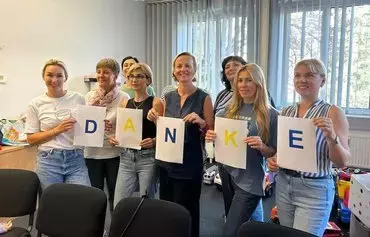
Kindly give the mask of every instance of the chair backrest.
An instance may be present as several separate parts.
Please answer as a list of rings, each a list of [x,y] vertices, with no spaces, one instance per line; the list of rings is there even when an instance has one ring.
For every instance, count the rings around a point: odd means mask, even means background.
[[[268,237],[272,236],[277,237],[314,237],[316,236],[309,233],[308,233],[295,229],[287,227],[272,223],[260,222],[250,222],[243,223],[239,229],[238,237]]]
[[[173,237],[189,237],[191,234],[191,218],[189,213],[185,208],[178,204],[166,201],[153,199],[145,199],[138,211],[137,209],[142,199],[137,197],[131,197],[122,200],[118,203],[113,212],[111,225],[109,235],[109,237],[124,237],[150,236]],[[122,233],[132,218],[132,221],[123,236]],[[136,213],[135,217],[133,218],[135,211]]]
[[[31,171],[26,170],[10,169],[0,169],[0,216],[4,217],[8,217],[28,215],[32,214],[35,212],[37,201],[37,196],[40,184],[37,174]]]
[[[54,184],[45,189],[42,194],[37,214],[36,227],[38,231],[38,237],[42,234],[52,237],[100,237],[103,235],[107,201],[105,193],[97,188],[74,184]]]

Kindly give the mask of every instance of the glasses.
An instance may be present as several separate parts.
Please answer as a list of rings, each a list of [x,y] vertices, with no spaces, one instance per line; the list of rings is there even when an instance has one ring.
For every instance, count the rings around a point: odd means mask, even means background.
[[[134,79],[138,80],[142,80],[148,78],[144,75],[139,74],[137,75],[129,75],[128,78],[130,80],[134,80]]]
[[[317,79],[317,77],[315,76],[320,75],[319,73],[315,73],[309,72],[310,73],[298,74],[298,73],[294,75],[294,80],[302,80],[303,77],[305,80],[309,80],[312,81]]]

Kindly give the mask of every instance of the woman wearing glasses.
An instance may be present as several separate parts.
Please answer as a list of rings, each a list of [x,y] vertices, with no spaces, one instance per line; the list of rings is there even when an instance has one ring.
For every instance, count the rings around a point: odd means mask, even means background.
[[[129,99],[129,94],[120,91],[117,79],[120,71],[120,67],[117,61],[113,59],[107,58],[99,61],[96,66],[96,72],[98,84],[97,89],[89,92],[85,97],[87,104],[93,106],[106,107],[106,114],[105,118],[106,124],[105,139],[104,137],[103,147],[85,147],[85,153],[86,163],[88,168],[91,185],[102,190],[104,189],[104,180],[107,184],[110,211],[113,211],[113,202],[117,176],[119,165],[119,161],[120,149],[111,146],[107,137],[112,136],[115,131],[116,117],[117,109],[124,99]]]
[[[65,90],[64,84],[68,78],[68,74],[65,65],[62,61],[51,59],[44,66],[42,72],[42,76],[47,89],[46,93],[33,99],[29,105],[26,116],[26,125],[25,132],[27,135],[27,140],[30,145],[38,145],[38,157],[37,161],[36,172],[40,180],[42,189],[52,184],[59,183],[69,183],[86,185],[90,186],[90,182],[82,148],[73,146],[73,129],[75,121],[75,107],[86,104],[84,98],[81,94]]]
[[[173,62],[173,77],[178,83],[178,88],[174,91],[168,92],[165,96],[164,105],[165,103],[165,117],[182,118],[185,122],[184,150],[183,157],[183,164],[178,164],[158,161],[160,181],[160,197],[161,199],[178,203],[185,207],[190,212],[192,219],[192,236],[199,236],[199,202],[201,191],[201,187],[203,164],[202,139],[205,131],[209,128],[213,128],[213,109],[211,99],[209,95],[194,85],[196,69],[196,61],[194,56],[187,52],[184,52],[177,55]],[[159,115],[158,111],[152,108],[147,117],[152,121],[156,121]]]
[[[318,164],[318,173],[313,173],[301,172],[294,170],[280,168],[276,180],[276,201],[280,223],[285,226],[296,228],[313,234],[318,236],[322,236],[326,227],[332,207],[335,189],[331,173],[331,168],[333,163],[336,167],[342,167],[346,165],[350,155],[348,144],[348,135],[349,127],[348,122],[344,114],[339,107],[327,103],[319,98],[319,94],[320,88],[326,83],[326,69],[323,63],[317,59],[304,59],[296,64],[294,71],[294,84],[296,92],[301,96],[301,101],[294,105],[286,107],[282,111],[282,116],[294,117],[311,119],[316,128],[316,157]],[[270,170],[277,170],[276,158],[268,158],[268,166]]]
[[[128,81],[127,73],[132,65],[136,63],[139,63],[138,59],[136,57],[128,56],[122,60],[121,66],[122,70],[122,74],[124,78],[124,83],[121,87],[121,90],[126,93],[129,94],[130,98],[134,98],[135,94],[135,91],[132,87],[129,80]],[[146,90],[147,90],[148,95],[153,96],[155,96],[155,93],[152,87],[149,85]]]
[[[262,70],[258,65],[250,63],[240,67],[233,81],[234,92],[231,101],[218,115],[225,118],[248,121],[249,131],[248,136],[243,140],[247,145],[247,162],[246,169],[241,169],[235,168],[225,165],[224,169],[231,176],[230,180],[234,193],[224,227],[222,236],[232,237],[237,235],[237,232],[241,224],[249,220],[256,208],[259,204],[264,193],[263,187],[264,175],[264,157],[270,157],[274,155],[276,151],[277,121],[278,112],[271,107],[268,101],[265,79]],[[208,130],[206,137],[206,141],[214,141],[216,137],[216,132],[212,130]]]
[[[122,151],[117,179],[114,202],[116,206],[121,199],[131,196],[135,190],[137,182],[138,180],[140,191],[140,196],[147,195],[150,197],[154,197],[153,189],[151,187],[155,180],[154,178],[155,164],[155,150],[156,126],[154,122],[148,120],[147,117],[149,110],[153,108],[158,111],[159,115],[163,115],[163,105],[161,99],[148,95],[147,88],[152,82],[153,75],[149,66],[143,63],[136,63],[131,66],[127,73],[128,79],[132,88],[135,92],[134,98],[122,101],[121,107],[126,108],[143,110],[142,133],[141,150],[126,148]],[[118,145],[119,143],[115,138],[111,137],[109,142],[113,145]]]

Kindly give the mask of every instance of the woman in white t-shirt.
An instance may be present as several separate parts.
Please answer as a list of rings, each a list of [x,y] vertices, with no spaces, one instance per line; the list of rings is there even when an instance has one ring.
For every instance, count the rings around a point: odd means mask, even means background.
[[[130,98],[127,93],[120,91],[117,81],[118,76],[120,72],[120,67],[117,61],[113,59],[101,59],[96,66],[96,70],[98,85],[97,89],[89,92],[85,97],[87,105],[105,107],[107,108],[105,120],[107,125],[112,128],[105,131],[105,136],[103,148],[91,147],[85,147],[85,157],[92,186],[103,190],[104,186],[104,180],[106,180],[108,189],[110,208],[111,212],[113,209],[113,203],[116,181],[119,167],[120,157],[120,148],[111,146],[107,139],[110,136],[114,136],[115,132],[116,117],[117,109],[125,98],[126,101]]]
[[[30,145],[38,145],[38,157],[37,161],[36,172],[39,178],[43,189],[52,184],[59,183],[67,183],[80,184],[90,186],[90,182],[82,148],[73,146],[73,129],[75,121],[76,109],[78,105],[85,105],[84,97],[78,93],[65,90],[64,85],[68,77],[66,66],[62,61],[51,59],[44,66],[42,72],[43,79],[47,88],[46,93],[33,99],[29,105],[26,116],[26,127],[25,132],[27,135],[27,140]]]

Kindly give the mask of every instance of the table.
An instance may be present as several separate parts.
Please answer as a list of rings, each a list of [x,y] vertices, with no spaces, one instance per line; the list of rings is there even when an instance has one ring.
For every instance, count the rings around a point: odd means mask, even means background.
[[[37,146],[14,147],[12,146],[2,146],[0,152],[0,169],[22,169],[34,171],[36,166],[37,150]]]

